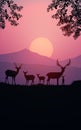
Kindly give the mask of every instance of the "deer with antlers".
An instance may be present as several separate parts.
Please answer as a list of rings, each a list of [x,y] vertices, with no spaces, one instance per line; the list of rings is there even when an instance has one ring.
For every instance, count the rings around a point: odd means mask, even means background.
[[[66,67],[70,65],[71,61],[69,58],[69,62],[64,66],[60,65],[59,61],[57,59],[57,64],[61,69],[61,71],[59,72],[51,72],[47,73],[47,78],[48,76],[47,83],[48,84],[50,84],[50,80],[53,79],[57,79],[57,85],[59,85],[59,79],[63,74],[65,71]]]
[[[23,71],[25,79],[26,79],[26,85],[30,82],[28,81],[32,81],[31,84],[31,85],[35,83],[34,82],[35,76],[34,75],[30,75],[26,74],[29,72],[25,72]]]
[[[39,82],[40,84],[42,80],[44,84],[45,80],[45,77],[44,76],[40,76],[40,74],[37,74],[38,80],[39,78]]]
[[[15,64],[14,63],[15,67],[16,70],[6,70],[5,73],[6,77],[5,80],[6,84],[8,82],[9,83],[8,77],[11,77],[12,79],[12,85],[13,83],[16,84],[16,83],[15,79],[19,72],[19,70],[20,70],[22,65],[18,66]]]

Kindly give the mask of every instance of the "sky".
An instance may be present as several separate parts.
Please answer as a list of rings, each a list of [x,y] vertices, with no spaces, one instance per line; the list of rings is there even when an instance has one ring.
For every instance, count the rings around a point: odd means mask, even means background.
[[[80,37],[76,40],[75,41],[71,35],[71,37],[67,37],[63,36],[63,33],[57,25],[57,21],[52,19],[51,16],[54,13],[52,12],[48,13],[47,10],[48,5],[51,3],[51,0],[15,0],[19,5],[23,5],[24,8],[23,9],[21,12],[21,13],[23,16],[19,21],[19,25],[16,27],[11,26],[9,23],[6,23],[6,27],[4,30],[0,30],[0,54],[8,53],[17,51],[21,50],[25,48],[29,49],[31,44],[34,39],[41,37],[47,38],[52,44],[53,46],[53,53],[51,57],[51,58],[58,59],[62,60],[75,57],[81,55],[81,37]]]

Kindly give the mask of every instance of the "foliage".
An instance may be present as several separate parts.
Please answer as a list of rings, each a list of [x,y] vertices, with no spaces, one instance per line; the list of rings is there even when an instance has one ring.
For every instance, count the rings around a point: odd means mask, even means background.
[[[10,22],[11,25],[16,26],[18,25],[18,21],[22,16],[19,12],[18,14],[19,10],[20,12],[23,7],[22,6],[18,6],[16,3],[15,4],[13,0],[0,0],[0,28],[3,29],[4,29],[6,25],[6,21]]]
[[[52,18],[54,18],[58,20],[58,21],[57,25],[60,26],[61,26],[62,32],[63,30],[65,36],[69,36],[73,34],[74,39],[76,39],[80,36],[81,32],[81,0],[52,0],[52,3],[48,6],[47,11],[49,12],[51,10],[55,11],[53,15],[52,14]]]

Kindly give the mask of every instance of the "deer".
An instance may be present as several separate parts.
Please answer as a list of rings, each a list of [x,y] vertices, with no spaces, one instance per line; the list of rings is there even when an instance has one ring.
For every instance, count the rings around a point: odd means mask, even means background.
[[[44,84],[45,80],[45,77],[44,76],[40,76],[40,74],[37,74],[38,80],[39,78],[39,82],[40,84],[42,80]]]
[[[32,81],[31,84],[32,86],[34,83],[35,76],[34,75],[30,75],[26,74],[29,72],[25,72],[23,71],[25,79],[26,79],[26,86],[28,84],[30,80]]]
[[[15,64],[14,63],[15,67],[16,70],[6,70],[5,73],[6,76],[5,79],[6,84],[8,82],[9,83],[8,77],[11,77],[12,79],[12,85],[13,83],[16,84],[16,80],[15,82],[16,76],[18,75],[20,68],[21,70],[22,64],[18,66]]]
[[[71,60],[69,58],[69,62],[64,66],[62,66],[59,62],[57,58],[57,64],[61,69],[61,71],[59,72],[50,72],[45,75],[48,77],[47,82],[47,84],[50,84],[50,80],[53,79],[57,79],[57,85],[59,85],[59,80],[61,76],[62,76],[65,71],[66,67],[70,65],[71,64]]]

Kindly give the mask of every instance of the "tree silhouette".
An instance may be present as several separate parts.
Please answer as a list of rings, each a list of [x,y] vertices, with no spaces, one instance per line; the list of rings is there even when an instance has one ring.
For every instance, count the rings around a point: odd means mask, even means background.
[[[74,39],[77,39],[81,34],[81,0],[52,0],[52,3],[48,6],[47,11],[50,12],[48,11],[53,10],[55,11],[53,15],[52,14],[52,18],[54,18],[58,20],[58,21],[57,25],[60,26],[61,26],[62,32],[63,30],[65,36],[68,36],[73,35]]]
[[[19,24],[18,21],[22,16],[19,12],[18,14],[19,10],[20,12],[23,7],[22,6],[18,6],[16,3],[15,4],[13,0],[0,0],[0,28],[3,29],[4,29],[6,25],[6,21],[10,22],[11,25],[16,26]]]

